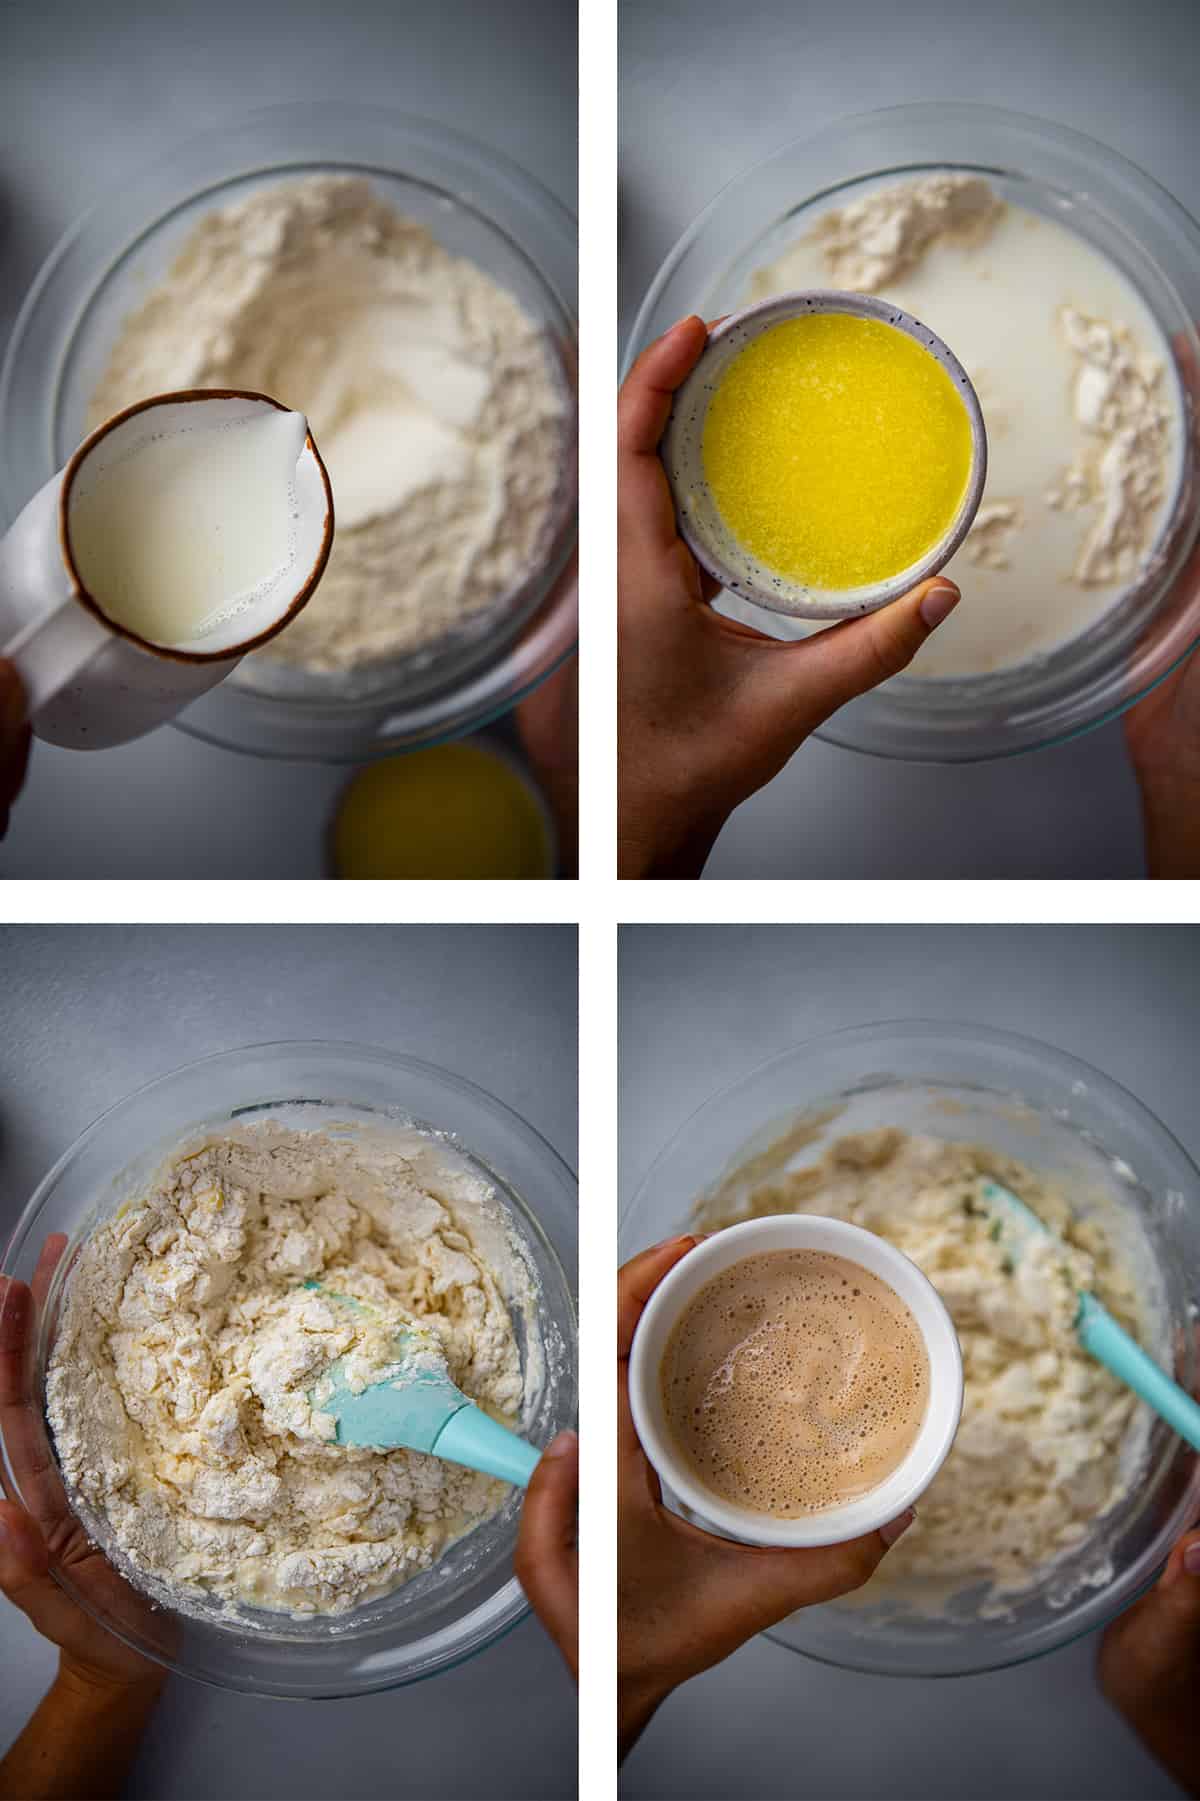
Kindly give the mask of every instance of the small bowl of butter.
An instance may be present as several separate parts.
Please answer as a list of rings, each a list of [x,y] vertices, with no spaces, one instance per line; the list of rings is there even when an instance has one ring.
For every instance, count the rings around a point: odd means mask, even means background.
[[[962,543],[978,511],[987,473],[987,440],[980,403],[966,372],[946,344],[910,314],[873,295],[819,289],[776,296],[731,315],[714,328],[697,365],[677,393],[661,450],[683,537],[700,563],[722,586],[771,611],[822,622],[851,617],[881,608],[942,568]]]

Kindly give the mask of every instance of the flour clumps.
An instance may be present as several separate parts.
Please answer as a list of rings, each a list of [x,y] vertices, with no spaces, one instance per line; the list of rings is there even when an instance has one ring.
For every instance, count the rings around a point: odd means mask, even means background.
[[[124,324],[90,408],[93,425],[149,395],[186,388],[229,387],[258,390],[306,414],[332,480],[336,525],[331,559],[314,598],[262,654],[316,671],[339,672],[429,647],[457,627],[498,618],[545,561],[561,509],[570,405],[560,365],[540,324],[482,268],[445,250],[422,223],[395,212],[361,176],[312,175],[268,186],[199,220],[167,274]]]
[[[969,247],[985,242],[1005,207],[984,179],[963,174],[945,173],[876,190],[822,217],[813,234],[821,245],[830,276],[838,289],[872,293],[916,268],[932,242],[946,241]]]
[[[374,1142],[263,1124],[220,1135],[178,1153],[146,1192],[87,1238],[71,1274],[47,1378],[47,1408],[67,1489],[119,1565],[162,1599],[181,1591],[299,1614],[346,1611],[432,1566],[452,1542],[497,1511],[509,1493],[505,1483],[406,1449],[382,1452],[336,1444],[334,1419],[319,1408],[321,1378],[339,1358],[353,1386],[376,1380],[394,1360],[395,1332],[416,1328],[468,1396],[506,1426],[518,1425],[525,1387],[512,1318],[497,1275],[478,1247],[473,1224],[496,1209],[491,1189],[432,1142],[413,1133]],[[361,1313],[304,1284],[310,1280],[361,1304]]]
[[[964,544],[964,552],[968,560],[978,566],[984,566],[994,570],[1005,570],[1011,566],[1010,537],[1021,521],[1021,508],[1017,502],[992,502],[980,506]]]
[[[1074,574],[1082,585],[1104,585],[1136,575],[1145,550],[1150,522],[1161,506],[1171,416],[1158,395],[1164,370],[1160,359],[1138,351],[1128,328],[1063,306],[1059,315],[1062,335],[1076,362],[1073,398],[1075,416],[1089,440],[1067,469],[1060,487],[1047,494],[1047,504],[1055,508],[1093,507],[1097,513],[1079,552]]]

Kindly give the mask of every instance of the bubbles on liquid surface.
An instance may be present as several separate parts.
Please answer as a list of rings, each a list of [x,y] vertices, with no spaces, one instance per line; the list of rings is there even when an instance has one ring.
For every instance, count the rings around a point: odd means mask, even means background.
[[[907,1306],[886,1283],[831,1253],[784,1250],[747,1258],[709,1281],[676,1323],[663,1359],[660,1390],[672,1436],[699,1478],[716,1493],[757,1511],[791,1518],[842,1503],[877,1486],[900,1464],[918,1434],[928,1402],[929,1374],[924,1340]]]

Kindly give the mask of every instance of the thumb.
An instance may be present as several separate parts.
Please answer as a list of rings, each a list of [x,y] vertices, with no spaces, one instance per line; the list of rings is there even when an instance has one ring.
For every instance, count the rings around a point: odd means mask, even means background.
[[[699,359],[707,343],[708,327],[697,315],[687,315],[641,353],[631,369],[618,396],[618,451],[625,456],[654,456],[670,415],[674,394]]]
[[[573,1674],[577,1672],[578,1594],[577,1513],[579,1490],[579,1444],[575,1432],[563,1431],[548,1445],[530,1480],[524,1499],[514,1563],[515,1572],[533,1609],[561,1651]]]
[[[934,629],[946,619],[962,597],[957,585],[944,576],[924,583],[873,613],[843,622],[787,648],[782,656],[770,660],[791,693],[791,706],[795,706],[797,680],[802,680],[811,701],[807,731],[822,723],[842,706],[904,670]]]
[[[33,1595],[48,1578],[49,1559],[45,1543],[37,1524],[27,1512],[16,1504],[0,1501],[0,1590],[16,1605],[26,1611]]]

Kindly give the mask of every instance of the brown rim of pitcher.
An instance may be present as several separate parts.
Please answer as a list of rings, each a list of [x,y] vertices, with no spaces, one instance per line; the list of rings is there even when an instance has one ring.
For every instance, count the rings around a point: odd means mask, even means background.
[[[110,431],[140,413],[156,406],[219,399],[244,399],[261,402],[284,412],[292,411],[268,394],[250,390],[211,388],[162,393],[128,407],[101,424],[80,445],[65,467],[58,507],[60,549],[78,599],[106,628],[151,654],[187,664],[206,664],[240,657],[270,641],[304,608],[320,581],[332,547],[334,527],[334,502],[328,472],[310,431],[306,431],[305,448],[311,450],[325,489],[326,509],[322,539],[316,562],[286,612],[269,627],[248,640],[213,651],[189,651],[158,644],[112,619],[89,592],[82,579],[71,549],[68,518],[72,486],[83,460]]]

